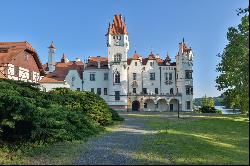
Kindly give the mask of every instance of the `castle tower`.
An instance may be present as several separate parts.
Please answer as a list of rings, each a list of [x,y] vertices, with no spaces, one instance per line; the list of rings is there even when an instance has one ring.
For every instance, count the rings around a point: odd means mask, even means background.
[[[177,83],[178,93],[181,93],[182,95],[182,100],[178,102],[180,102],[180,110],[184,111],[188,111],[192,110],[193,90],[193,79],[192,75],[193,69],[192,70],[193,64],[193,55],[191,47],[189,49],[184,41],[184,37],[183,40],[180,44],[179,42],[179,51],[176,57],[176,73]]]
[[[55,69],[55,51],[56,49],[54,45],[53,41],[52,41],[49,47],[47,48],[49,48],[48,55],[48,64],[49,72],[53,72]]]
[[[112,25],[109,24],[108,31],[106,35],[107,39],[108,54],[109,76],[109,86],[108,90],[109,94],[109,105],[115,109],[126,109],[127,107],[127,54],[129,49],[129,45],[128,34],[125,23],[125,20],[123,20],[121,15],[115,15],[113,21]]]

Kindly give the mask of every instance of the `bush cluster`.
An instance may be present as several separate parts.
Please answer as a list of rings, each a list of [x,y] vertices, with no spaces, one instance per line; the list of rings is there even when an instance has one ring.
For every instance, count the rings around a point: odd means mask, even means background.
[[[67,140],[77,140],[85,138],[97,133],[102,130],[104,125],[112,124],[114,120],[123,120],[114,110],[110,109],[106,103],[102,98],[95,94],[88,92],[71,91],[71,90],[64,88],[58,88],[48,93],[40,91],[38,84],[22,82],[21,81],[3,80],[0,79],[0,140],[13,142],[20,141],[40,141],[51,142]]]

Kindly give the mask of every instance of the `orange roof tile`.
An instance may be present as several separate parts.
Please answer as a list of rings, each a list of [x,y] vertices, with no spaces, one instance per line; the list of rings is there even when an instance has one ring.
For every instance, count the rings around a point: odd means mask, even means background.
[[[71,70],[77,70],[80,77],[82,80],[82,76],[84,64],[82,61],[70,61],[66,63],[62,62],[57,62],[55,66],[55,70],[52,72],[47,74],[39,83],[57,83],[64,82],[65,79],[70,69]],[[47,64],[45,64],[44,67],[47,68]]]
[[[45,73],[44,71],[41,63],[37,53],[35,49],[26,41],[22,41],[24,42],[0,42],[0,64],[7,64],[11,62],[18,54],[23,52],[26,51],[31,52],[35,60],[40,72],[41,72],[41,75],[44,75]]]
[[[51,48],[55,49],[55,44],[54,46],[53,40],[48,48]]]
[[[122,19],[122,16],[120,15],[115,15],[113,20],[113,24],[111,26],[109,25],[107,34],[105,35],[109,34],[113,35],[122,34],[128,34],[125,23]]]
[[[139,60],[140,58],[140,56],[136,53],[135,53],[132,58],[134,60]]]
[[[152,52],[148,57],[149,60],[153,60],[156,59],[154,54]]]
[[[4,74],[0,71],[0,78],[3,78],[1,79],[6,78]]]
[[[107,68],[108,68],[108,58],[104,57],[96,56],[98,57],[89,57],[87,67],[87,69],[92,68],[97,68],[98,66],[98,61],[100,61],[100,66],[102,69]]]

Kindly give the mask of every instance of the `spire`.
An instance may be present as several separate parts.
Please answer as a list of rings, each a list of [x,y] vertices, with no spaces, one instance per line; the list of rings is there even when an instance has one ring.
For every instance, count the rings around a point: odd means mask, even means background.
[[[120,13],[119,15],[115,15],[113,21],[112,25],[108,30],[107,34],[105,35],[109,34],[113,35],[113,34],[117,35],[118,34],[128,34],[127,30],[126,29],[125,21],[122,19],[122,15]]]
[[[171,60],[170,56],[169,55],[167,51],[166,62],[170,62]]]
[[[48,48],[56,49],[55,48],[55,47],[53,42],[53,40]]]
[[[69,62],[69,61],[66,55],[63,53],[61,60],[62,63],[66,63]]]
[[[184,42],[184,36],[183,38],[183,44]]]

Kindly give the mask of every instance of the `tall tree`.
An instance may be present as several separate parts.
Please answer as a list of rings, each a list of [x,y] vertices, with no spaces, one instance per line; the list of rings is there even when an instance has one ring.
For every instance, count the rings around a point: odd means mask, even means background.
[[[249,112],[249,7],[244,9],[239,9],[237,15],[243,15],[241,19],[241,23],[236,27],[229,27],[227,34],[227,38],[229,42],[224,49],[222,54],[217,54],[221,58],[221,62],[217,66],[216,71],[221,73],[216,79],[216,86],[218,90],[225,90],[224,94],[225,96],[225,101],[231,106],[240,108],[242,113]]]

